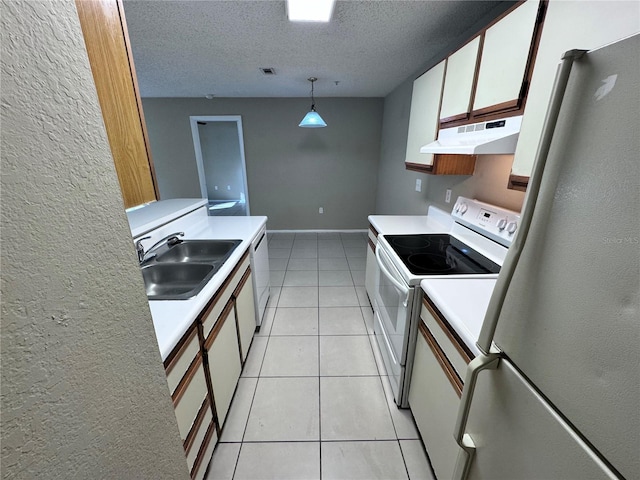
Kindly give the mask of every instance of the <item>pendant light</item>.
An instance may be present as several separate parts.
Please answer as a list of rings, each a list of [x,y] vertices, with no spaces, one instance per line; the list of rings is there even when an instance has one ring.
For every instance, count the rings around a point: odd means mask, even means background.
[[[319,114],[315,111],[314,88],[314,83],[318,79],[315,77],[311,77],[308,79],[311,83],[311,108],[300,123],[298,127],[309,128],[317,128],[326,127],[327,125]]]

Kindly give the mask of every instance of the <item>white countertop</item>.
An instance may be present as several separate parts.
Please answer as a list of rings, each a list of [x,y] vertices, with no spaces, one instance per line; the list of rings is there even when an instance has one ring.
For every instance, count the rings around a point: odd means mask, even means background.
[[[432,206],[429,210],[429,215],[372,215],[368,217],[369,222],[379,233],[384,235],[393,234],[410,234],[433,233],[448,233],[451,227],[453,221],[449,214]]]
[[[127,210],[127,215],[133,238],[138,237],[196,209],[208,203],[207,199],[187,198],[175,199],[162,200],[150,203],[141,207]]]
[[[164,361],[171,351],[193,322],[212,296],[227,278],[255,237],[266,224],[267,216],[231,217],[214,216],[205,218],[194,224],[194,229],[186,234],[184,239],[240,239],[242,242],[197,296],[187,300],[153,300],[149,301],[155,332],[162,357]]]
[[[426,279],[421,282],[421,286],[424,291],[469,348],[476,355],[481,353],[476,344],[489,302],[497,279],[458,279],[454,280],[444,279]]]

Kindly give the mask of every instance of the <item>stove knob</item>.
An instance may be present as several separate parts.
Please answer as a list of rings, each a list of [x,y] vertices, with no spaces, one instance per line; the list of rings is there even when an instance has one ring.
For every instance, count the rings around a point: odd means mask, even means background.
[[[517,224],[514,220],[514,222],[510,222],[507,226],[507,231],[509,234],[513,234],[516,230],[517,228]]]
[[[503,218],[499,220],[497,224],[497,228],[501,231],[504,230],[507,224],[507,219],[505,218]]]
[[[455,214],[456,212],[457,214],[460,210],[460,204],[456,203],[454,207]]]
[[[466,203],[462,203],[460,206],[460,213],[463,214],[468,210],[468,207]]]

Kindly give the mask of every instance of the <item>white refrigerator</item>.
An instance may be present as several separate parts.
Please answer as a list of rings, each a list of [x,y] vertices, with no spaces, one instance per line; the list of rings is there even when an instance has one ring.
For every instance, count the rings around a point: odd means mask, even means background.
[[[483,352],[468,367],[454,436],[461,448],[456,468],[456,478],[480,479],[575,480],[610,478],[640,479],[640,35],[636,35],[591,52],[568,51],[560,64],[534,171],[531,178],[517,238],[510,249],[493,294],[478,343]]]

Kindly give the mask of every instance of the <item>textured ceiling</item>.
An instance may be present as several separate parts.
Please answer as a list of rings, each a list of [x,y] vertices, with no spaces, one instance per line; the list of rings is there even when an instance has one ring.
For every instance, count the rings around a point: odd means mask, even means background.
[[[299,97],[309,95],[310,87],[307,77],[318,77],[315,87],[316,96],[384,97],[445,47],[456,41],[461,34],[501,2],[489,1],[441,1],[401,0],[337,1],[331,22],[327,24],[293,23],[287,20],[285,2],[274,0],[250,1],[240,0],[170,1],[124,0],[124,7],[142,97],[201,97],[210,93],[223,97]],[[276,76],[265,76],[259,67],[274,67]]]

